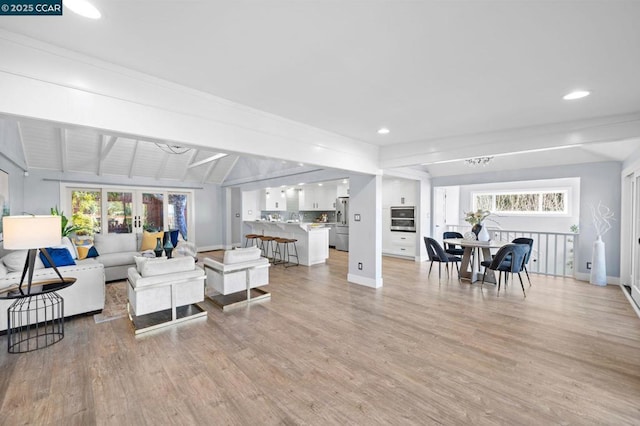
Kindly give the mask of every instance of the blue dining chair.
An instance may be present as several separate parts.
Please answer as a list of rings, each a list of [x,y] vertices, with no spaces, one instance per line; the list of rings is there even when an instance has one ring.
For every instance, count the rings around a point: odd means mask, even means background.
[[[505,272],[505,288],[508,281],[508,275],[510,272],[513,282],[513,274],[517,273],[522,289],[525,298],[526,298],[526,294],[520,273],[523,269],[524,259],[529,250],[529,246],[525,244],[518,244],[510,243],[501,247],[491,261],[491,262],[485,269],[483,276],[481,287],[482,289],[485,280],[487,269],[499,272],[498,285],[497,291],[499,295],[502,277],[502,272]]]
[[[523,268],[527,277],[530,287],[531,283],[527,268],[528,263],[533,250],[533,246],[534,240],[531,238],[524,237],[520,237],[513,240],[512,239],[512,243],[517,244],[525,244],[529,246],[529,249],[523,261]]]
[[[458,274],[458,279],[460,275],[458,263],[461,262],[461,258],[452,254],[448,254],[436,240],[432,238],[424,236],[424,240],[426,247],[427,253],[431,262],[428,275],[430,275],[432,267],[434,262],[438,262],[439,266],[439,280],[441,277],[441,264],[445,263],[447,271],[449,277],[449,263],[455,263]]]
[[[447,253],[457,256],[463,256],[464,250],[461,246],[447,243],[444,243],[444,248]],[[443,239],[450,239],[457,238],[462,239],[463,235],[458,232],[448,231],[443,233]]]

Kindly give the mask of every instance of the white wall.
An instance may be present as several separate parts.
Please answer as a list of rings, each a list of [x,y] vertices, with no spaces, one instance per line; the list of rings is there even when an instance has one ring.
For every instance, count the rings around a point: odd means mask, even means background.
[[[382,176],[351,175],[349,182],[350,186],[349,215],[349,256],[348,281],[375,288],[383,286],[382,271],[382,261],[381,257],[382,241],[381,231],[382,227],[381,217],[382,205]],[[354,221],[355,215],[360,215],[360,221]],[[362,270],[358,269],[358,263],[362,263]]]
[[[465,185],[504,182],[538,180],[556,178],[580,178],[580,183],[579,246],[576,254],[578,259],[577,272],[587,274],[586,262],[591,260],[592,245],[596,238],[596,234],[592,222],[590,206],[601,202],[613,210],[616,220],[612,222],[612,228],[603,238],[606,245],[607,269],[607,275],[611,277],[620,277],[620,234],[621,190],[620,179],[622,166],[620,162],[611,161],[606,162],[535,168],[509,171],[482,173],[434,178],[431,185],[438,186]]]

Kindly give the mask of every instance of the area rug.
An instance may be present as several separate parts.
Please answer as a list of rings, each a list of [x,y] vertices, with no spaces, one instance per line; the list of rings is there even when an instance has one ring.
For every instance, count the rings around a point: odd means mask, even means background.
[[[94,315],[95,323],[101,323],[124,317],[127,315],[127,294],[126,281],[117,281],[115,282],[107,283],[105,291],[105,306],[102,312]]]

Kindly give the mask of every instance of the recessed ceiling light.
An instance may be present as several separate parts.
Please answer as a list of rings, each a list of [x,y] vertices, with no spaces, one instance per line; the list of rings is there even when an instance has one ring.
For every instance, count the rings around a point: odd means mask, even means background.
[[[318,186],[323,186],[323,183],[318,183]]]
[[[301,186],[305,185],[305,183],[300,183],[297,185]]]
[[[383,127],[378,130],[377,133],[381,135],[385,135],[390,133],[390,130],[387,128]]]
[[[73,12],[81,16],[91,19],[100,19],[101,15],[100,11],[94,6],[86,0],[65,0],[63,4],[64,6],[69,8]]]
[[[577,90],[567,94],[562,98],[565,100],[574,100],[583,98],[590,95],[590,91],[581,90]]]

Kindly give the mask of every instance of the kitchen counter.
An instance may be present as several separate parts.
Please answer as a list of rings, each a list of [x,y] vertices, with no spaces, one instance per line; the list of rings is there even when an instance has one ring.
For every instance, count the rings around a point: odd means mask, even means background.
[[[297,239],[296,245],[298,252],[300,264],[308,266],[316,264],[325,263],[329,255],[329,228],[323,223],[295,222],[290,223],[284,222],[250,221],[245,221],[245,224],[250,227],[252,233],[277,237]]]

